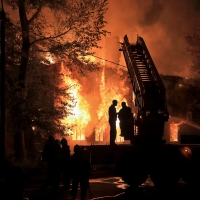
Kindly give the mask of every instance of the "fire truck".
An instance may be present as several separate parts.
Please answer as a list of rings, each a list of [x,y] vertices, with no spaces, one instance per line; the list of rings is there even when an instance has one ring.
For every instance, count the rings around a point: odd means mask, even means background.
[[[163,140],[164,127],[169,118],[169,114],[167,109],[166,96],[166,90],[145,43],[144,39],[138,35],[137,38],[136,43],[131,44],[126,34],[121,44],[120,42],[121,48],[120,49],[123,53],[131,82],[133,91],[133,100],[137,110],[134,116],[132,132],[124,136],[124,140],[129,140],[130,144],[118,144],[113,146],[109,145],[92,145],[83,147],[90,153],[91,164],[114,164],[116,175],[120,176],[126,184],[138,186],[145,182],[148,176],[150,177],[154,185],[163,186],[169,185],[172,186],[177,185],[181,178],[184,182],[195,184],[199,183],[200,177],[200,149],[198,144],[187,144],[187,141],[183,144],[170,144]]]

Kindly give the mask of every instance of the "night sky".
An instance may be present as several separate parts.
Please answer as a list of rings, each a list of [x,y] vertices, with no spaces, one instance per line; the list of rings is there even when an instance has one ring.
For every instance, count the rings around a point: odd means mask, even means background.
[[[122,39],[125,34],[127,34],[131,43],[136,42],[137,34],[142,37],[143,37],[159,73],[166,75],[192,76],[188,67],[191,63],[190,57],[187,53],[187,47],[185,37],[193,32],[193,29],[200,25],[200,0],[122,0],[109,0],[109,8],[106,14],[106,20],[108,23],[107,30],[111,32],[111,36],[118,36]],[[123,63],[123,56],[121,56],[121,63]]]

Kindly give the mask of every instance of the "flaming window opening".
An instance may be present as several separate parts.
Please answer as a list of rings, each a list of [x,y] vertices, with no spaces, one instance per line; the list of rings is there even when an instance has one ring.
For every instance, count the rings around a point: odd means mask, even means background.
[[[178,123],[177,123],[174,122],[170,123],[170,142],[181,142],[181,136],[186,135],[199,135],[200,133],[200,127],[197,125],[186,120],[182,119],[180,119]]]
[[[171,123],[170,126],[170,142],[178,142],[178,136],[179,124],[173,123]]]

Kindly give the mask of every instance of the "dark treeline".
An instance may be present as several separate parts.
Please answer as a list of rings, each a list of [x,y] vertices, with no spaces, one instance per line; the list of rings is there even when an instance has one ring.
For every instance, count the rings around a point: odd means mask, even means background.
[[[164,75],[160,75],[163,81],[166,88],[166,95],[168,110],[170,115],[174,117],[177,117],[188,120],[195,123],[199,123],[200,121],[200,82],[193,78],[185,78],[177,76]]]

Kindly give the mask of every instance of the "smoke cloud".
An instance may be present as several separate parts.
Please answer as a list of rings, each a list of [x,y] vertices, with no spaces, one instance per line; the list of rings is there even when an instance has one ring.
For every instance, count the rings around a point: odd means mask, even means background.
[[[160,2],[158,1],[160,0],[153,0],[151,5],[148,6],[144,14],[144,18],[143,23],[144,21],[144,25],[148,25],[150,26],[156,23],[157,22],[158,22],[163,10],[163,8]]]
[[[159,73],[165,75],[192,76],[189,67],[191,64],[191,59],[187,52],[187,45],[185,39],[186,36],[192,33],[194,28],[200,25],[200,4],[198,0],[170,0],[166,1],[160,0],[126,0],[122,2],[121,0],[109,0],[109,8],[104,19],[108,22],[106,29],[111,32],[111,36],[118,36],[121,42],[125,34],[127,34],[131,43],[135,43],[137,38],[137,34],[143,38],[145,42]],[[120,59],[120,64],[125,64],[122,55]],[[105,47],[101,49],[105,52]],[[118,49],[116,49],[116,53],[118,53]]]

